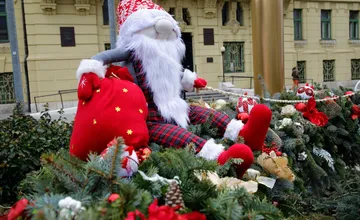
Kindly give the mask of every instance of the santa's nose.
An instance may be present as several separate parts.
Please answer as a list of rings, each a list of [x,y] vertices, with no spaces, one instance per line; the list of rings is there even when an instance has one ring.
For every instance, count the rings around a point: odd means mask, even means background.
[[[156,31],[158,34],[158,39],[166,39],[173,30],[173,23],[172,25],[171,21],[165,19],[161,19],[156,22],[155,26],[154,26]]]

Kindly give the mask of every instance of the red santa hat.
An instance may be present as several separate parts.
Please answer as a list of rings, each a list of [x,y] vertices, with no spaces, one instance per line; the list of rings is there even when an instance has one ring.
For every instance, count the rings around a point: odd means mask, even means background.
[[[150,0],[122,0],[119,4],[117,9],[117,13],[119,28],[119,34],[117,42],[117,47],[122,47],[128,43],[134,33],[155,25],[158,20],[162,19],[166,19],[170,21],[174,24],[174,29],[180,39],[181,35],[181,32],[177,22],[173,17],[160,6],[154,3]]]

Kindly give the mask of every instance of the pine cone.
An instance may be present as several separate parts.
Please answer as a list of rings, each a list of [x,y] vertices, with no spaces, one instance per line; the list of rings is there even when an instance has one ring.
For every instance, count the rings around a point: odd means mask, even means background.
[[[179,186],[177,182],[175,181],[174,181],[170,184],[167,194],[166,192],[165,203],[166,205],[172,207],[180,206],[181,207],[180,210],[184,208],[184,202],[182,196],[182,194]]]

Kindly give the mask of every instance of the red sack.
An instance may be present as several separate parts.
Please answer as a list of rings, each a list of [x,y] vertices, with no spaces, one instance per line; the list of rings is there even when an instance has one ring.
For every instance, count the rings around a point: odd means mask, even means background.
[[[108,143],[116,137],[123,137],[127,146],[132,146],[136,149],[148,146],[149,134],[146,122],[148,112],[146,100],[144,95],[140,88],[135,84],[129,81],[123,80],[116,78],[105,78],[100,81],[100,88],[98,89],[92,85],[94,91],[93,92],[90,99],[86,101],[79,100],[78,108],[75,118],[73,131],[70,142],[70,154],[86,161],[89,152],[94,152],[100,154],[106,148]],[[80,80],[78,91],[79,95],[82,91],[82,88],[87,88],[87,85],[82,85]]]

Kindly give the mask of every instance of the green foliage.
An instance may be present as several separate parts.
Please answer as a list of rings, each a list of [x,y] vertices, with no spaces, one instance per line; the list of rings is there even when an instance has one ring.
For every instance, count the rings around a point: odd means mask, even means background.
[[[29,207],[29,212],[33,215],[35,219],[57,219],[61,210],[58,205],[58,202],[68,196],[81,202],[83,206],[90,208],[93,212],[85,211],[78,217],[85,220],[84,216],[92,215],[96,217],[108,217],[116,214],[116,219],[122,219],[126,217],[127,213],[136,209],[146,212],[148,206],[152,201],[152,197],[150,193],[138,187],[131,181],[117,176],[117,171],[120,165],[120,160],[124,146],[123,141],[119,139],[118,144],[110,148],[107,153],[106,157],[91,155],[89,161],[85,162],[79,160],[69,155],[68,150],[61,149],[57,154],[50,153],[42,155],[42,160],[43,164],[42,169],[29,175],[22,183],[21,191],[27,192],[27,198],[35,204]],[[112,193],[120,194],[121,202],[111,206],[105,202]],[[99,213],[95,207],[100,207],[111,210],[105,213]],[[113,209],[122,207],[115,213]]]
[[[24,179],[27,173],[40,168],[40,157],[43,152],[52,152],[64,147],[68,147],[72,125],[61,120],[62,118],[52,121],[50,116],[46,111],[38,121],[30,116],[24,115],[20,113],[21,106],[18,106],[14,111],[13,115],[6,119],[0,121],[0,195],[0,204],[10,204],[16,201],[17,197],[17,188],[20,181]]]

